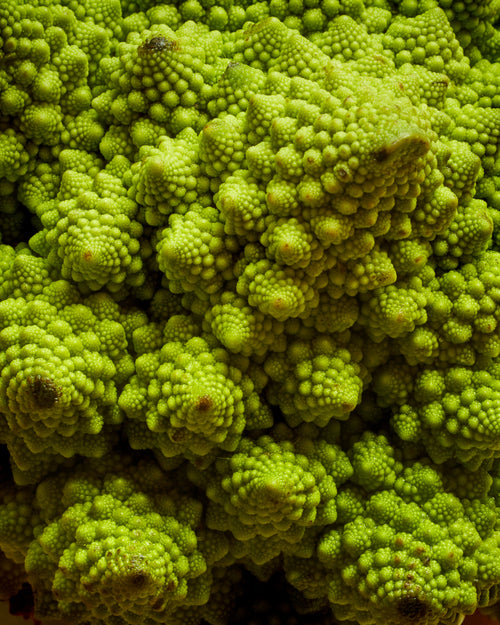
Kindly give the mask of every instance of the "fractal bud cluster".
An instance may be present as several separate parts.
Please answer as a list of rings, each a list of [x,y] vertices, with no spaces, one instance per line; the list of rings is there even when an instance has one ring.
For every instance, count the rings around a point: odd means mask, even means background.
[[[9,600],[31,592],[34,619],[82,625],[193,625],[336,623],[367,625],[457,625],[476,610],[500,615],[500,5],[498,1],[404,0],[173,0],[171,4],[145,0],[0,0],[0,599]],[[268,589],[259,604],[253,585]]]

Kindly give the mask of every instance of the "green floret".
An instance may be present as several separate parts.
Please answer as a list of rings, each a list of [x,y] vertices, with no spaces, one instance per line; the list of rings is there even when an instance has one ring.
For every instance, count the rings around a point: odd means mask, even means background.
[[[318,562],[295,556],[286,556],[284,565],[288,581],[311,599],[327,596],[335,618],[372,624],[385,622],[397,624],[409,619],[438,624],[444,616],[451,621],[473,612],[479,595],[488,592],[497,582],[499,570],[495,563],[497,549],[497,531],[492,527],[481,529],[483,522],[494,512],[493,501],[487,497],[487,488],[477,493],[477,499],[462,500],[444,488],[445,476],[431,466],[417,462],[395,464],[392,478],[388,481],[368,482],[377,492],[364,492],[363,508],[344,525],[334,524],[318,538],[316,555]],[[369,445],[378,440],[380,460],[390,466],[394,450],[387,437],[371,437],[354,445],[352,453],[361,444],[368,454],[365,462],[370,463]],[[489,547],[492,551],[487,557],[484,549]]]
[[[350,328],[357,322],[359,315],[359,308],[357,299],[353,297],[343,296],[337,299],[330,298],[327,293],[321,292],[319,296],[319,302],[317,307],[313,309],[308,317],[302,320],[304,326],[308,328],[313,327],[317,332],[330,334],[341,333]]]
[[[146,118],[147,119],[138,119],[131,123],[130,130],[130,137],[134,145],[138,148],[142,147],[144,145],[154,145],[156,141],[156,138],[164,132],[163,127],[159,124]]]
[[[462,367],[451,367],[446,370],[426,369],[415,377],[412,404],[404,403],[395,412],[393,418],[393,428],[405,440],[418,440],[424,444],[427,452],[434,462],[441,463],[450,459],[475,469],[484,461],[497,456],[500,437],[499,409],[500,405],[500,389],[497,377],[498,365],[491,365],[489,369],[477,369]],[[413,432],[408,427],[408,419],[413,421]]]
[[[411,395],[413,388],[413,378],[415,371],[402,359],[395,359],[393,358],[372,372],[373,376],[373,381],[372,388],[377,397],[377,402],[384,408],[395,404],[400,405],[406,402]],[[413,421],[409,424],[413,432]]]
[[[413,103],[417,105],[423,103],[438,110],[442,110],[445,107],[446,97],[449,93],[450,84],[450,80],[446,73],[440,73],[432,71],[420,65],[413,65],[408,62],[399,67],[397,71],[390,75],[390,78],[393,82],[393,88],[398,95],[402,92],[410,98]],[[429,112],[434,117],[437,112],[431,109]]]
[[[84,52],[80,50],[77,46],[71,45],[67,45],[58,49],[52,57],[52,62],[56,68],[63,83],[63,87],[69,90],[72,87],[81,86],[84,82],[88,75],[89,69],[89,62],[87,57]]]
[[[233,61],[227,62],[223,72],[214,86],[210,99],[207,104],[207,110],[213,118],[227,114],[236,116],[247,109],[250,97],[261,90],[266,80],[266,74],[258,68],[252,68],[251,66],[232,60]]]
[[[391,23],[383,38],[384,46],[394,51],[397,66],[408,63],[423,65],[428,69],[435,72],[444,72],[454,80],[463,81],[469,70],[469,63],[442,8],[435,7],[414,17],[407,17],[399,16]]]
[[[68,115],[64,120],[64,129],[61,134],[61,140],[68,148],[81,150],[91,152],[96,151],[102,142],[105,132],[103,127],[99,120],[96,111],[90,109],[80,112],[75,115]]]
[[[312,341],[311,345],[304,341],[296,341],[290,342],[285,352],[269,356],[265,362],[264,369],[271,379],[268,396],[271,403],[280,407],[289,425],[295,427],[303,422],[312,422],[323,427],[332,419],[346,420],[360,401],[362,388],[361,369],[348,350],[338,345],[328,335],[320,335]]]
[[[204,489],[210,501],[207,510],[207,527],[221,531],[230,531],[237,541],[231,549],[237,557],[247,557],[258,565],[270,560],[282,551],[287,552],[293,551],[303,538],[307,528],[332,523],[336,520],[335,498],[337,493],[337,483],[331,474],[343,453],[338,446],[324,443],[315,450],[313,440],[304,437],[297,446],[290,440],[275,441],[269,436],[262,436],[254,442],[247,439],[242,440],[230,459],[218,459],[207,471],[190,470],[190,478]]]
[[[246,152],[247,163],[250,174],[259,180],[266,182],[273,178],[275,171],[274,153],[270,141],[267,139],[253,146],[249,147]]]
[[[500,352],[499,323],[497,305],[500,294],[498,290],[499,278],[498,252],[487,251],[455,270],[450,270],[437,277],[432,276],[424,290],[427,301],[425,308],[428,321],[400,340],[400,350],[410,364],[422,363],[444,363],[469,365],[488,363],[490,358],[496,358]]]
[[[229,114],[221,118],[215,118],[205,125],[200,136],[200,150],[199,155],[202,163],[201,167],[203,172],[211,179],[211,189],[217,191],[219,182],[223,182],[235,171],[240,169],[245,157],[245,147],[246,141],[243,131],[243,121],[239,118]]]
[[[477,95],[479,105],[487,107],[498,107],[500,103],[500,81],[498,72],[499,68],[498,62],[491,62],[484,58],[475,63],[471,68],[467,78],[466,83]]]
[[[397,338],[413,331],[416,326],[426,323],[427,317],[425,310],[427,299],[420,282],[416,279],[414,284],[396,286],[392,285],[374,290],[362,298],[363,304],[361,308],[359,322],[365,327],[370,338],[375,341],[380,341],[385,336]]]
[[[412,239],[403,239],[390,242],[388,247],[391,260],[398,276],[400,277],[417,273],[426,265],[432,250],[429,242]]]
[[[268,135],[271,124],[274,119],[278,117],[283,116],[286,110],[286,100],[282,95],[278,94],[267,95],[259,94],[255,94],[250,97],[245,117],[246,121],[246,128],[249,143],[253,145],[257,144]]]
[[[352,480],[369,492],[375,490],[383,489],[388,490],[392,487],[401,468],[401,463],[394,451],[384,436],[376,436],[370,432],[366,432],[359,441],[352,446],[349,451],[349,455],[353,468],[353,475]]]
[[[96,619],[105,623],[136,623],[140,620],[161,618],[165,622],[177,622],[175,615],[176,610],[193,607],[195,618],[197,607],[208,601],[212,578],[210,566],[228,551],[224,539],[196,533],[202,514],[201,505],[169,480],[167,485],[162,471],[151,461],[131,465],[130,459],[110,456],[106,461],[75,470],[62,479],[54,478],[41,484],[37,493],[37,504],[46,508],[48,502],[55,508],[52,518],[47,518],[41,532],[31,544],[26,557],[26,566],[30,582],[41,596],[35,614],[40,619],[60,613],[80,624]]]
[[[434,252],[438,265],[445,269],[453,269],[461,262],[466,262],[477,256],[489,246],[493,230],[493,221],[486,202],[479,199],[473,199],[465,204],[460,204],[456,214],[446,230],[435,238],[432,244]]]
[[[136,201],[145,208],[145,219],[149,225],[160,226],[165,224],[169,215],[174,211],[181,213],[186,211],[205,191],[202,177],[200,181],[200,169],[198,153],[198,146],[199,140],[193,130],[187,130],[174,139],[166,136],[159,137],[157,147],[144,146],[139,153],[141,160],[134,163],[132,167],[133,183],[131,192]]]
[[[205,330],[210,331],[222,344],[225,348],[235,353],[240,353],[245,356],[256,355],[264,355],[269,351],[281,351],[285,349],[286,342],[283,323],[249,306],[244,298],[239,297],[235,294],[228,292],[223,294],[218,302],[208,309],[203,321]]]
[[[500,135],[498,131],[500,124],[500,108],[485,108],[476,104],[466,104],[461,107],[456,106],[456,101],[450,100],[446,111],[454,120],[454,127],[450,134],[451,138],[469,144],[473,153],[480,157],[482,165],[486,172],[491,173],[495,171],[495,164],[498,159]]]
[[[200,299],[206,299],[210,295],[220,291],[225,277],[232,277],[231,238],[224,236],[224,227],[217,212],[211,208],[195,210],[194,208],[183,215],[173,214],[169,219],[169,226],[162,231],[158,238],[157,248],[158,264],[160,269],[165,275],[168,287],[173,293],[186,293],[192,291]]]
[[[392,16],[390,4],[385,2],[365,2],[365,5],[369,5],[373,4],[375,6],[367,6],[363,12],[361,18],[369,33],[384,33],[392,20]]]
[[[70,170],[86,174],[93,178],[104,168],[105,164],[102,158],[97,154],[77,149],[68,149],[63,150],[59,153],[58,160],[60,166],[61,172],[64,172]],[[107,169],[112,173],[110,164]],[[115,162],[116,163],[120,162],[119,158]]]
[[[56,197],[60,184],[61,164],[57,161],[49,163],[39,162],[32,171],[23,177],[18,186],[18,198],[27,208],[36,213],[39,205]]]
[[[1,350],[0,363],[0,412],[2,416],[2,440],[10,450],[12,463],[22,472],[28,470],[47,454],[58,454],[64,458],[77,454],[94,457],[108,452],[112,438],[105,433],[122,421],[122,415],[116,404],[118,388],[131,373],[132,361],[126,350],[127,342],[123,325],[110,319],[100,320],[93,314],[92,303],[68,304],[58,308],[41,297],[30,301],[20,297],[7,299],[0,303]]]
[[[316,34],[310,38],[321,50],[325,54],[334,59],[343,61],[356,60],[364,56],[375,54],[381,54],[383,50],[382,44],[379,39],[372,37],[364,25],[347,15],[342,15],[334,18],[328,22],[328,28]]]
[[[117,0],[105,0],[104,2],[100,0],[85,0],[83,3],[87,20],[99,27],[107,30],[111,36],[120,37],[121,33],[122,11],[121,1]]]
[[[125,65],[130,62],[130,70],[134,77],[131,81],[132,89],[151,89],[156,87],[150,78],[155,79],[154,73],[163,74],[163,81],[170,83],[170,88],[161,82],[157,86],[159,93],[158,98],[153,98],[148,94],[149,99],[164,99],[163,103],[168,107],[177,104],[168,99],[176,96],[169,90],[173,89],[179,102],[190,97],[189,90],[199,91],[203,85],[203,78],[199,70],[203,70],[204,60],[203,50],[178,40],[165,37],[160,26],[157,32],[143,33],[144,40],[137,50],[137,56],[130,58],[124,57],[122,61]],[[169,30],[165,28],[165,35],[172,34]]]
[[[9,116],[18,115],[24,108],[28,100],[28,94],[22,89],[14,85],[8,84],[7,76],[3,76],[0,73],[2,89],[2,93],[0,95],[0,111],[2,115]]]
[[[256,235],[264,230],[266,221],[267,211],[265,201],[265,191],[259,187],[258,181],[247,172],[243,170],[229,177],[221,184],[217,193],[214,198],[224,224],[224,230],[227,234],[244,236],[248,241],[256,240]]]
[[[449,0],[443,0],[439,3],[445,8],[449,20],[466,52],[474,58],[480,53],[494,61],[498,59],[498,53],[500,49],[500,40],[498,30],[493,23],[498,16],[498,7],[496,3],[482,0],[472,2],[468,1],[459,4],[453,3]]]
[[[28,548],[34,537],[34,530],[40,521],[39,511],[32,505],[34,497],[34,487],[18,488],[4,480],[0,494],[0,546],[3,555],[13,563],[23,564]]]
[[[167,458],[183,456],[193,460],[220,449],[228,451],[236,448],[244,428],[252,428],[252,421],[258,428],[270,423],[270,415],[258,399],[253,381],[243,371],[232,365],[228,353],[222,349],[213,349],[201,338],[194,336],[185,342],[170,340],[166,341],[160,350],[143,354],[136,360],[136,374],[125,387],[119,399],[119,404],[131,421],[129,429],[129,439],[134,448],[156,448]]]
[[[23,29],[10,29],[5,52],[10,56],[7,70],[11,77],[12,83],[2,97],[2,107],[5,114],[19,116],[20,127],[38,143],[53,144],[59,142],[61,129],[61,115],[84,110],[90,104],[90,91],[86,84],[89,68],[89,64],[86,52],[78,47],[74,42],[84,43],[75,34],[79,23],[71,11],[60,7],[59,11],[45,11],[39,7],[37,15],[31,13],[22,20]],[[103,54],[107,51],[104,45],[99,53]],[[92,25],[81,26],[92,31]]]
[[[451,150],[451,155],[447,158],[443,173],[445,180],[445,184],[451,188],[459,200],[465,204],[474,194],[475,188],[475,184],[479,176],[481,165],[481,161],[479,157],[473,153],[469,145],[463,142],[451,140],[446,142],[444,146],[446,150]]]
[[[61,187],[52,210],[45,210],[40,217],[45,228],[35,236],[35,247],[46,252],[49,264],[58,269],[62,277],[76,282],[84,292],[95,291],[104,287],[115,293],[124,292],[124,287],[139,287],[145,280],[140,242],[144,227],[135,219],[138,209],[137,204],[127,196],[128,186],[126,176],[122,179],[103,169],[92,179],[89,175],[85,184],[89,190],[80,193],[78,188],[67,197],[61,192],[68,180],[74,177],[72,169],[62,176]]]
[[[111,45],[109,33],[100,25],[90,22],[79,22],[73,35],[69,38],[69,43],[76,46],[85,53],[89,61],[89,84],[93,83],[97,74],[99,63],[101,59],[109,55],[111,51]],[[101,5],[101,10],[105,7]]]
[[[366,253],[360,258],[354,258],[336,264],[328,273],[327,293],[335,300],[345,295],[352,296],[392,284],[396,281],[397,275],[391,260],[385,251],[372,246],[369,237],[367,249],[360,249],[355,247],[354,240],[352,244],[352,250],[349,254]]]
[[[246,265],[242,274],[239,278],[236,289],[239,295],[245,296],[250,306],[258,308],[262,313],[282,322],[290,318],[307,317],[310,311],[318,305],[318,294],[314,284],[314,277],[310,277],[304,270],[294,270],[288,266],[283,267],[268,260],[262,260],[255,263],[250,262]]]
[[[103,135],[98,144],[99,150],[105,160],[109,162],[117,155],[123,155],[132,160],[137,152],[136,147],[133,142],[131,131],[131,126],[119,125],[111,125]]]
[[[0,178],[14,182],[27,172],[30,158],[29,152],[25,149],[26,140],[22,133],[17,133],[13,128],[2,129],[0,136]]]
[[[0,290],[0,300],[22,297],[27,300],[32,300],[41,294],[43,289],[54,283],[57,278],[57,273],[50,266],[46,260],[34,255],[29,248],[20,246],[16,249],[3,244],[0,248],[1,265]]]
[[[426,168],[437,166],[435,151],[430,149],[429,121],[415,112],[405,100],[393,108],[394,95],[384,91],[378,83],[370,88],[353,91],[345,87],[346,99],[343,106],[325,90],[319,89],[310,82],[295,78],[290,81],[287,91],[293,99],[289,101],[283,115],[275,117],[269,127],[269,138],[254,146],[261,149],[267,180],[275,168],[276,173],[266,185],[266,202],[271,214],[296,216],[298,207],[302,206],[302,214],[321,244],[346,260],[354,255],[356,237],[367,239],[368,233],[381,237],[405,238],[414,232],[429,238],[448,224],[456,207],[456,196],[442,186],[442,179],[438,176],[426,188],[421,186]],[[398,185],[392,185],[393,197],[387,195],[387,188],[379,181],[398,179]],[[325,88],[332,89],[336,74],[326,73]],[[346,74],[346,81],[352,84],[353,74]],[[250,160],[252,147],[246,152]],[[250,108],[246,115],[249,121]]]
[[[284,41],[281,47],[279,56],[272,62],[271,68],[284,73],[291,77],[299,76],[314,81],[318,79],[322,74],[324,65],[328,62],[329,57],[321,52],[314,44],[304,37],[300,35],[294,30],[290,29],[288,37]]]
[[[276,59],[283,43],[289,35],[289,31],[284,23],[272,15],[252,25],[245,29],[241,38],[236,39],[232,53],[232,57],[235,61],[239,61],[253,67],[261,69],[268,68]]]
[[[68,45],[74,42],[78,21],[69,9],[50,11],[38,7],[37,11],[27,10],[27,4],[23,8],[24,18],[20,20],[21,28],[10,28],[5,34],[5,53],[9,59],[5,66],[10,83],[6,89],[2,89],[1,106],[4,115],[12,116],[11,125],[19,129],[36,144],[57,145],[61,141],[64,122],[70,121],[64,115],[77,113],[89,107],[91,94],[86,82],[88,74],[88,60],[85,52],[76,45]]]
[[[164,23],[157,23],[140,33],[131,32],[126,41],[119,44],[117,60],[111,66],[107,57],[101,67],[110,77],[105,90],[98,94],[96,100],[102,119],[109,118],[110,113],[114,121],[128,126],[135,118],[148,119],[161,124],[176,134],[186,127],[193,127],[199,132],[207,119],[201,111],[212,91],[211,84],[217,75],[211,63],[219,54],[221,44],[218,37],[210,36],[206,28],[200,25],[183,25],[176,32]],[[110,103],[107,111],[105,103]]]
[[[266,249],[266,254],[280,264],[298,268],[304,268],[310,265],[313,260],[317,260],[322,256],[323,252],[317,241],[313,237],[307,223],[303,223],[294,218],[288,219],[283,218],[270,222],[260,239],[261,242]]]

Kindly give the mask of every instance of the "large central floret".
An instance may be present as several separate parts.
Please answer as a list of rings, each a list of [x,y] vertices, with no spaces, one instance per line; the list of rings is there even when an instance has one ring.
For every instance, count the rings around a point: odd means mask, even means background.
[[[119,404],[131,420],[129,434],[132,445],[136,448],[148,448],[152,445],[167,458],[181,456],[193,459],[214,452],[219,448],[232,451],[236,448],[244,427],[261,427],[270,422],[270,415],[257,396],[254,383],[242,370],[229,364],[226,350],[211,350],[209,344],[201,338],[187,335],[185,341],[167,339],[161,350],[153,352],[147,350],[136,360],[136,373],[124,389],[119,399]],[[165,328],[163,341],[168,335],[169,328],[174,327],[172,318]]]

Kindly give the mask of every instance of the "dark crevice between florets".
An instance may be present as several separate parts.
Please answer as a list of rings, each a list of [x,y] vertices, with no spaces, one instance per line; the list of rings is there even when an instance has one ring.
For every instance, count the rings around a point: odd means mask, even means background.
[[[4,482],[12,481],[12,474],[10,460],[10,455],[8,449],[6,445],[0,445],[0,474]]]
[[[403,598],[402,598],[398,605],[398,611],[405,619],[412,623],[417,623],[423,620],[427,616],[429,609],[428,604],[420,598],[412,596],[408,596]]]
[[[34,598],[32,589],[29,583],[24,583],[20,591],[9,599],[9,611],[12,616],[21,616],[25,619],[29,619],[32,617],[34,609]],[[30,621],[35,625],[41,625],[41,622],[37,620]]]
[[[289,586],[281,573],[275,573],[268,581],[261,581],[245,570],[240,587],[244,589],[244,595],[236,592],[233,598],[234,606],[228,621],[228,625],[335,625],[336,621],[328,607],[321,608],[316,605],[314,608],[302,600],[297,601],[296,591]],[[201,625],[208,625],[204,620]]]

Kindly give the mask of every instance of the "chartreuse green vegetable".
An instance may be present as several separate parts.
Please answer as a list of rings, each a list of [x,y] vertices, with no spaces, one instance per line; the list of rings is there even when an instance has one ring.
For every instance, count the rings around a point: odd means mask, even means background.
[[[500,44],[498,2],[434,0],[271,0],[192,0],[165,2],[126,0],[2,0],[0,10],[0,598],[39,621],[57,620],[82,625],[227,625],[262,622],[380,625],[458,625],[477,609],[498,615],[500,578]]]
[[[60,477],[47,478],[38,486],[35,505],[45,508],[52,506],[57,520],[46,519],[45,529],[31,542],[26,555],[26,569],[30,579],[37,580],[46,611],[58,614],[60,610],[68,618],[82,618],[81,603],[88,607],[86,617],[111,622],[118,617],[127,622],[134,622],[138,619],[161,619],[176,622],[202,614],[199,607],[207,602],[213,582],[212,566],[226,554],[228,547],[226,538],[220,533],[208,532],[201,526],[202,504],[174,486],[167,495],[164,473],[152,462],[142,461],[135,465],[129,461],[125,466],[120,458],[110,456],[89,471],[89,467],[78,470],[66,481]],[[62,500],[54,499],[61,486],[63,490]]]
[[[335,618],[375,623],[383,616],[388,623],[439,621],[444,618],[453,620],[458,612],[468,613],[475,608],[485,574],[499,579],[500,571],[498,564],[499,548],[491,522],[495,514],[495,503],[485,492],[490,485],[481,493],[469,492],[469,497],[460,498],[440,470],[427,464],[397,462],[397,451],[390,447],[384,436],[366,434],[350,449],[354,472],[352,481],[360,484],[362,491],[356,494],[362,497],[361,510],[354,513],[341,525],[333,525],[324,532],[317,542],[317,568],[311,572],[312,560],[298,557],[285,557],[286,578],[312,599],[327,592]]]

